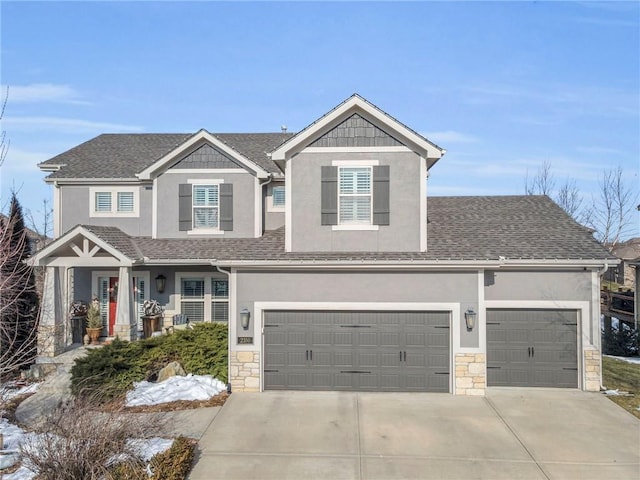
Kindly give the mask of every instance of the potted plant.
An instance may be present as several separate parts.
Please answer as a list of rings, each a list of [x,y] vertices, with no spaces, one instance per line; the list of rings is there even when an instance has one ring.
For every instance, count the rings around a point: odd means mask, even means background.
[[[163,309],[157,301],[152,299],[144,302],[143,307],[143,314],[142,318],[143,322],[143,334],[146,339],[151,336],[154,331],[161,331],[161,321],[163,313]]]
[[[98,300],[94,298],[87,310],[87,333],[91,339],[91,343],[97,344],[98,340],[103,328],[102,318],[101,317],[99,304]]]

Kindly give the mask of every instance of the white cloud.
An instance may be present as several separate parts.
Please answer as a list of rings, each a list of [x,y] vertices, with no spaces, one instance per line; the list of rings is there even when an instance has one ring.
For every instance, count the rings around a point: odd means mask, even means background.
[[[29,103],[46,102],[65,103],[83,105],[90,105],[90,102],[82,100],[79,94],[75,89],[68,85],[59,85],[48,83],[21,85],[8,85],[9,99],[11,103]],[[3,91],[6,91],[7,86],[2,86]]]
[[[41,172],[37,167],[37,164],[46,160],[54,156],[55,155],[49,153],[18,150],[12,147],[8,151],[3,167],[4,173],[17,172]]]
[[[14,130],[35,130],[42,131],[43,129],[74,133],[85,132],[140,132],[144,130],[141,126],[100,122],[71,118],[49,117],[44,116],[42,117],[7,117],[3,120],[6,125],[5,128],[7,131]]]
[[[444,131],[428,132],[422,136],[424,136],[437,144],[444,143],[470,143],[477,142],[478,138],[474,136],[460,132],[450,130]]]

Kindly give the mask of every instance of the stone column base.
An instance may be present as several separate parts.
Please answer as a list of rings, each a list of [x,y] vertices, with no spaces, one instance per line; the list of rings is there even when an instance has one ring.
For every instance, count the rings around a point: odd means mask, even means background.
[[[65,330],[64,325],[41,325],[38,327],[37,350],[37,355],[45,357],[54,357],[64,352],[66,348],[65,335]]]
[[[588,391],[594,391],[596,392],[600,390],[601,382],[601,352],[596,349],[584,350],[585,381],[583,390]]]
[[[232,391],[245,392],[258,392],[260,388],[260,355],[259,351],[239,351],[235,352],[231,351],[229,361],[229,382],[231,383]]]
[[[137,339],[137,331],[137,326],[116,324],[114,326],[114,336],[122,340],[131,341]],[[135,327],[136,331],[134,332]]]
[[[455,354],[455,378],[454,395],[467,395],[484,396],[486,387],[486,354],[482,353],[474,354],[475,353]]]

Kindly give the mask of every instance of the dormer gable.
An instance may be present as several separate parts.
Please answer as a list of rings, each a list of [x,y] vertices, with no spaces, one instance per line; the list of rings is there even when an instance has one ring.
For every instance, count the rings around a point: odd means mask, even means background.
[[[214,135],[202,129],[173,150],[169,152],[141,172],[136,176],[141,180],[151,180],[163,172],[181,162],[185,162],[181,168],[195,168],[194,163],[203,162],[209,165],[200,168],[228,168],[213,165],[231,165],[229,168],[243,168],[260,179],[266,179],[270,174],[261,167],[247,158]]]
[[[329,147],[334,141],[328,139],[347,135],[352,138],[353,146],[363,148],[392,148],[403,146],[416,153],[426,159],[428,170],[447,152],[403,124],[359,95],[354,94],[336,107],[301,131],[272,152],[271,159],[284,168],[283,162],[293,157],[304,149],[323,147]],[[378,141],[387,145],[376,145]],[[337,149],[340,142],[335,140]],[[381,140],[364,140],[373,138]],[[352,148],[348,144],[345,148]]]

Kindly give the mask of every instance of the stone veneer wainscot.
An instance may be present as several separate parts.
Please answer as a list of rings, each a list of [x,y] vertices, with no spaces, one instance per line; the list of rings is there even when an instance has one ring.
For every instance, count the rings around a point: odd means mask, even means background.
[[[232,391],[245,392],[258,392],[260,389],[260,355],[259,351],[237,351],[230,353],[230,367],[229,369]]]
[[[456,395],[470,395],[481,396],[485,395],[486,383],[486,354],[482,353],[475,354],[471,353],[455,354],[455,386],[454,390]]]

